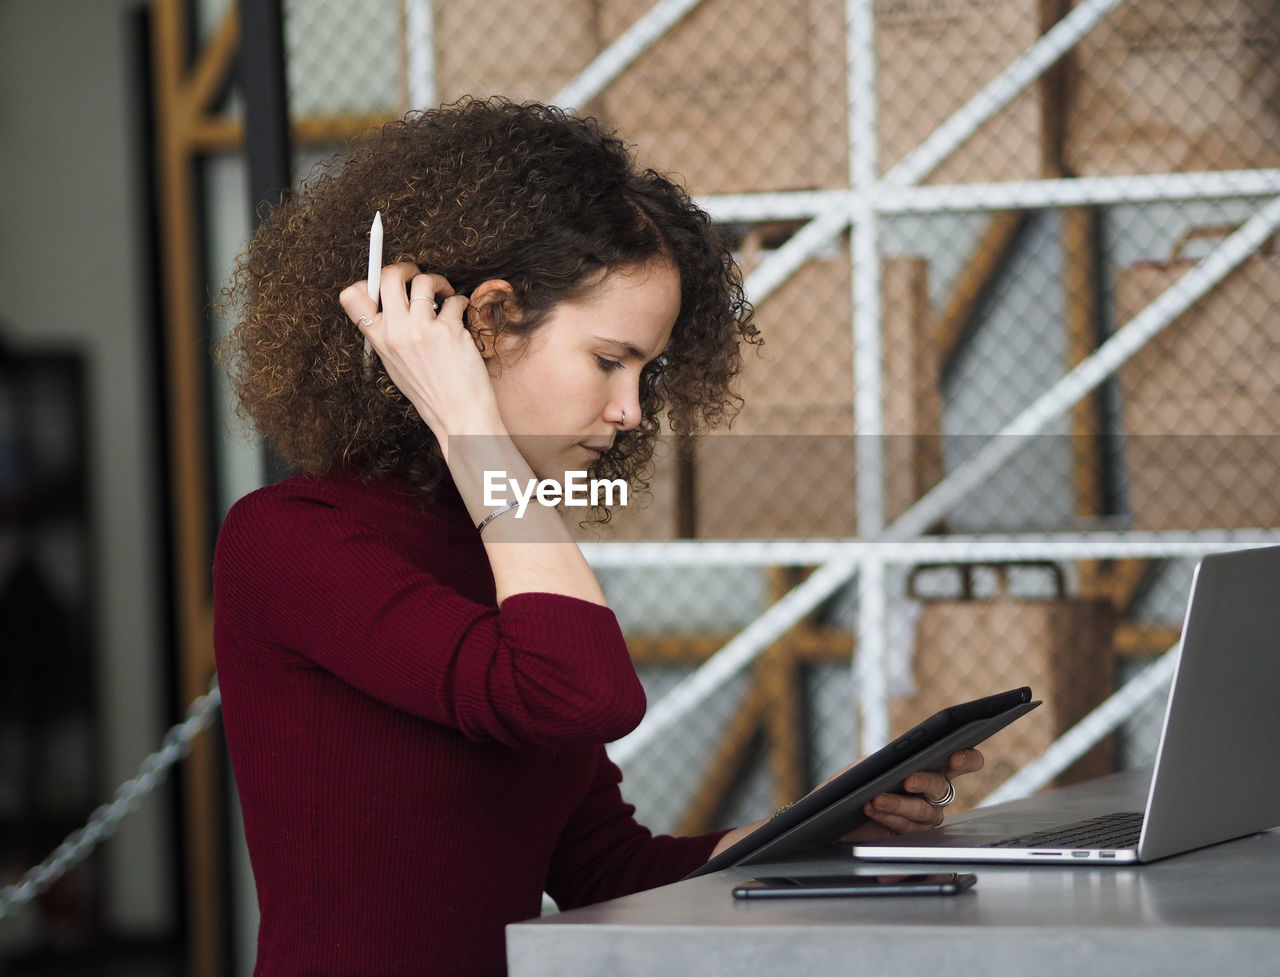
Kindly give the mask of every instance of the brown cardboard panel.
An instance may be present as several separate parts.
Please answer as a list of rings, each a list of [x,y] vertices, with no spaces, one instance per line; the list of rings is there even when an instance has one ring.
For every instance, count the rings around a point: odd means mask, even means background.
[[[1280,1],[1268,0],[1128,0],[1108,16],[1079,46],[1067,110],[1065,152],[1068,168],[1081,176],[1280,167]]]

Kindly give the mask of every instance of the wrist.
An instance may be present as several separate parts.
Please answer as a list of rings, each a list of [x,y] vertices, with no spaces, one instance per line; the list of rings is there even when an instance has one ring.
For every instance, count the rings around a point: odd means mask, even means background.
[[[520,507],[520,502],[515,500],[493,509],[477,523],[477,531],[483,535],[484,530],[487,525],[496,519]]]
[[[453,417],[436,436],[446,463],[452,467],[452,457],[453,453],[466,454],[491,454],[495,449],[502,451],[510,441],[510,436],[496,408],[492,410],[474,410],[463,416]]]

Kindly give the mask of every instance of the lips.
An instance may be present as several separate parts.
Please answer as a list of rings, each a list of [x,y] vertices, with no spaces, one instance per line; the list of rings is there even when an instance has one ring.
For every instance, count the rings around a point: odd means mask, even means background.
[[[612,447],[611,443],[580,443],[580,446],[592,454],[593,459],[598,459]]]

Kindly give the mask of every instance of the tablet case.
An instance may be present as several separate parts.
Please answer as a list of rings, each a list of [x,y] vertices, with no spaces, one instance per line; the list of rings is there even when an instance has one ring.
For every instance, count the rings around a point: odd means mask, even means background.
[[[1042,703],[1032,700],[1030,687],[1023,687],[949,707],[939,712],[810,793],[685,877],[690,879],[729,867],[783,858],[798,851],[833,844],[864,820],[863,806],[880,793],[900,791],[907,776],[918,771],[942,768],[952,753],[975,746]]]

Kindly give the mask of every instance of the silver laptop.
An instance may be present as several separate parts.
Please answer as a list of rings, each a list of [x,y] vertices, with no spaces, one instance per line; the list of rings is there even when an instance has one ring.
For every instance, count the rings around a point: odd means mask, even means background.
[[[1172,685],[1144,811],[1109,811],[1052,810],[1053,794],[1009,812],[978,812],[946,826],[852,847],[859,859],[951,861],[1027,861],[1088,864],[1146,862],[1280,826],[1280,777],[1274,774],[1274,754],[1280,743],[1280,550],[1279,546],[1208,555],[1196,567],[1183,628],[1180,655]]]

